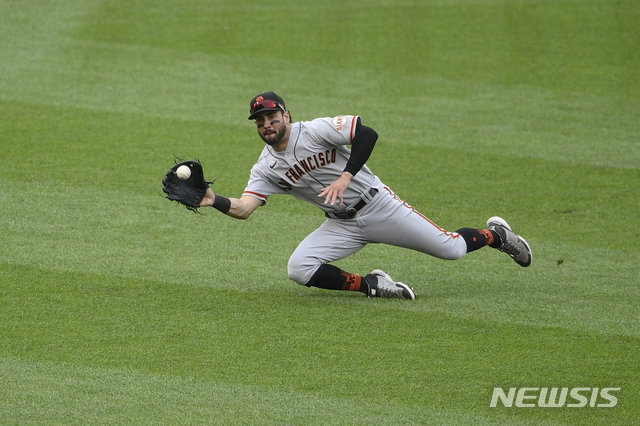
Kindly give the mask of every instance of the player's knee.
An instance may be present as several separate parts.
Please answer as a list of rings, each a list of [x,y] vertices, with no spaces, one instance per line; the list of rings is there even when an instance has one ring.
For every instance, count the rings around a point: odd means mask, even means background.
[[[294,253],[289,260],[288,265],[288,274],[289,278],[299,284],[304,285],[309,281],[315,272],[318,266],[318,263],[309,261],[311,259],[301,256],[296,256]]]
[[[443,259],[448,260],[457,260],[463,257],[467,254],[466,247],[462,248],[453,248],[450,250],[446,251],[442,257]]]
[[[463,257],[467,254],[467,246],[463,238],[459,237],[452,237],[439,249],[438,257],[447,260],[457,260]]]

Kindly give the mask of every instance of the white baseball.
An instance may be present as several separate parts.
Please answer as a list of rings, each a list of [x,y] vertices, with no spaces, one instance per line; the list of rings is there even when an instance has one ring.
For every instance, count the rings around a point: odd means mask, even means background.
[[[189,167],[185,165],[182,165],[176,169],[176,174],[181,180],[185,180],[189,178],[191,175],[191,171]]]

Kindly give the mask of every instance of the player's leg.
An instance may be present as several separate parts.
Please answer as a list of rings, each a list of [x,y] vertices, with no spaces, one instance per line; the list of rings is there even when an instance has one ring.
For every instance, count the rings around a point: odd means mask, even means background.
[[[371,206],[365,208],[366,214],[361,217],[362,224],[368,229],[367,235],[372,241],[385,243],[413,249],[444,259],[458,259],[471,252],[486,246],[491,246],[507,253],[518,263],[522,266],[528,266],[531,262],[532,255],[528,243],[521,237],[513,232],[505,220],[496,216],[488,220],[487,229],[461,228],[453,232],[449,232],[440,227],[402,200],[389,190],[385,189]]]
[[[320,265],[315,273],[306,285],[325,289],[336,290],[346,290],[363,292],[369,297],[400,298],[413,300],[417,296],[414,290],[410,286],[403,282],[396,282],[384,271],[377,269],[371,273],[363,276],[347,272],[333,265],[327,263]]]
[[[349,273],[329,263],[349,256],[364,247],[367,243],[359,234],[357,226],[343,221],[333,220],[327,220],[321,226],[306,237],[298,246],[291,256],[288,263],[288,270],[289,278],[302,285],[338,290],[362,291],[362,277],[358,275]]]
[[[389,275],[378,269],[365,276],[351,273],[343,270],[329,263],[344,258],[363,248],[367,243],[361,236],[361,230],[355,221],[330,220],[330,219],[309,235],[301,242],[289,259],[288,268],[289,278],[301,284],[331,290],[342,290],[363,292],[370,297],[378,297],[415,299],[415,292],[407,284],[393,281]]]
[[[463,238],[466,244],[466,253],[474,251],[486,246],[496,247],[500,241],[500,237],[496,232],[489,229],[461,228],[455,231]]]
[[[398,197],[386,187],[374,198],[373,202],[362,210],[358,220],[366,233],[366,237],[372,242],[378,242],[416,250],[444,259],[459,259],[467,253],[467,244],[461,233],[448,231],[439,226]]]
[[[491,218],[487,222],[487,229],[460,228],[456,231],[465,241],[467,248],[467,253],[474,251],[486,246],[490,246],[506,253],[516,261],[521,266],[526,267],[530,265],[532,260],[532,253],[529,245],[525,239],[512,231],[508,223],[502,218],[496,216]]]

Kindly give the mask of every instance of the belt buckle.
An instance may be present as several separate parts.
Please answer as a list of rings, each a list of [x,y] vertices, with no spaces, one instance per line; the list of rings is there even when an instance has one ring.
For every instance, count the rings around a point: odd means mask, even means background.
[[[350,207],[348,208],[347,208],[344,214],[347,219],[350,219],[356,216],[357,212],[356,208]]]

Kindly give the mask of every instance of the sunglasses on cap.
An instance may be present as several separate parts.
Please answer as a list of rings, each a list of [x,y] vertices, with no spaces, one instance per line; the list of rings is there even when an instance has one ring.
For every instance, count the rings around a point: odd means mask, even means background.
[[[277,101],[263,99],[255,102],[252,106],[250,111],[251,115],[252,115],[262,110],[268,110],[279,109],[286,113],[284,106],[276,102]]]

